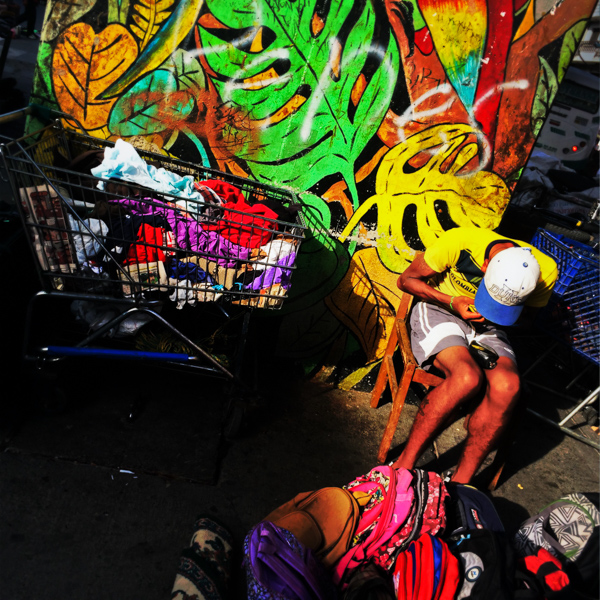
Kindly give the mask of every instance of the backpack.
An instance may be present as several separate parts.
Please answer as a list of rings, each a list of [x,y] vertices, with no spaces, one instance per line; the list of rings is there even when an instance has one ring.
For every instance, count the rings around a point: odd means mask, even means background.
[[[371,561],[354,570],[349,579],[348,585],[344,593],[343,600],[396,600],[397,596],[395,592],[392,580],[392,575],[386,570],[381,569]]]
[[[459,483],[449,482],[446,486],[449,496],[449,500],[446,506],[446,513],[447,523],[444,537],[450,537],[474,529],[487,529],[499,533],[504,533],[505,529],[492,501],[486,494],[471,486]]]
[[[523,557],[518,560],[519,566],[516,572],[515,583],[515,600],[570,600],[575,596],[568,576],[564,570],[560,561],[543,548],[539,548],[536,554]]]
[[[368,474],[360,476],[345,487],[353,494],[364,507],[359,520],[351,547],[334,566],[333,581],[339,585],[350,572],[368,561],[382,544],[385,544],[402,525],[410,514],[414,498],[414,492],[412,486],[413,476],[408,469],[396,469],[384,465],[373,468]]]
[[[393,579],[394,587],[398,598],[405,600],[454,600],[459,584],[459,562],[456,557],[452,555],[444,541],[429,534],[424,534],[415,541],[411,542],[406,550],[399,554],[395,563]]]
[[[522,523],[514,538],[514,546],[518,556],[524,557],[536,554],[539,548],[547,550],[550,554],[559,559],[575,590],[598,597],[598,556],[600,521],[600,512],[598,508],[598,494],[572,493],[551,503],[538,513]]]
[[[437,473],[429,472],[419,469],[413,469],[413,479],[414,501],[409,516],[402,525],[385,544],[381,545],[374,553],[373,560],[377,565],[388,570],[392,570],[397,556],[401,552],[406,549],[413,540],[426,533],[436,535],[445,530],[446,524],[445,504],[448,495],[444,481]]]
[[[264,520],[269,521],[293,533],[299,541],[311,549],[326,568],[330,567],[349,549],[357,524],[359,516],[359,506],[354,496],[344,489],[335,487],[328,487],[316,491],[301,493],[288,502],[271,512]]]
[[[475,600],[513,600],[515,569],[514,554],[504,534],[487,529],[469,529],[449,538],[447,543],[451,551],[460,561],[462,576],[456,600],[470,599]]]
[[[262,521],[250,530],[244,541],[244,558],[243,563],[246,574],[248,600],[334,600],[338,593],[324,567],[311,550],[298,541],[292,533],[267,521]]]
[[[427,533],[436,534],[445,527],[445,516],[444,505],[447,494],[443,480],[438,474],[417,469],[411,471],[403,468],[395,469],[390,466],[379,466],[374,468],[367,474],[359,477],[346,486],[363,507],[351,548],[334,566],[333,581],[345,588],[346,580],[353,570],[370,560],[380,567],[389,571],[393,568],[396,556],[421,534]]]

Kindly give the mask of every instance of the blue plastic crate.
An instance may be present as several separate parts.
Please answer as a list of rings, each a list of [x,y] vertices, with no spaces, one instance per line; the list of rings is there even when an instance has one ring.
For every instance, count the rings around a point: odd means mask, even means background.
[[[599,316],[600,290],[599,255],[590,247],[560,235],[539,228],[532,240],[532,245],[554,258],[559,266],[559,277],[548,305],[540,314],[536,321],[538,327],[556,339],[571,347],[574,351],[599,365],[600,361],[600,320]]]
[[[543,229],[538,229],[531,241],[532,245],[553,258],[557,263],[559,271],[559,276],[554,288],[553,292],[559,296],[563,295],[568,291],[575,281],[590,280],[598,280],[598,269],[599,253],[592,248],[580,242],[570,239],[563,235],[549,232]]]

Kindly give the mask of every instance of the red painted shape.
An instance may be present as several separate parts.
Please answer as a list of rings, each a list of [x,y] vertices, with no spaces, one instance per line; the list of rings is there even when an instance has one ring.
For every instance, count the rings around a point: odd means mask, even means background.
[[[506,64],[512,36],[514,13],[514,0],[487,0],[488,8],[488,29],[485,49],[480,72],[475,101],[484,96],[496,86],[504,82]],[[474,113],[475,118],[481,125],[482,131],[486,136],[493,151],[498,115],[498,110],[502,94],[501,89],[496,92],[478,105]]]
[[[419,30],[415,32],[415,44],[423,55],[427,55],[431,54],[434,48],[432,38],[428,28],[424,27]]]

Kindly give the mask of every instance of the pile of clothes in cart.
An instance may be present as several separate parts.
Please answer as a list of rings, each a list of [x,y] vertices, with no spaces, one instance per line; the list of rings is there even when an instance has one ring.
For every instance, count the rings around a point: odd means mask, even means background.
[[[244,596],[249,600],[450,600],[457,599],[506,600],[516,598],[536,600],[598,597],[597,557],[600,522],[597,494],[572,494],[553,503],[523,523],[516,534],[509,538],[490,497],[473,487],[446,481],[433,472],[378,466],[343,487],[329,487],[301,494],[273,511],[249,531],[244,541],[242,566],[246,582]],[[233,541],[224,528],[205,518],[199,525],[189,550],[183,555],[171,598],[228,598],[226,569],[230,568]],[[205,564],[211,557],[219,568]],[[211,545],[202,544],[209,535]]]
[[[274,196],[267,187],[222,173],[199,168],[195,174],[176,161],[171,161],[172,171],[145,161],[131,144],[119,139],[113,147],[84,152],[65,166],[65,173],[87,174],[87,179],[75,187],[70,177],[69,200],[82,201],[89,209],[82,217],[67,210],[68,226],[77,268],[119,283],[125,297],[134,297],[141,292],[166,291],[179,308],[199,302],[215,301],[224,296],[232,302],[258,307],[279,307],[287,295],[302,235],[299,204],[285,201],[286,196]],[[86,182],[94,189],[85,189]]]

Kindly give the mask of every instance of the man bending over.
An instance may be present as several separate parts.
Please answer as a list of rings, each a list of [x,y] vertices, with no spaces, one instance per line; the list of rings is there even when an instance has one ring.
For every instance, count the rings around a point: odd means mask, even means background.
[[[427,447],[449,423],[459,406],[472,401],[480,401],[468,420],[468,432],[460,460],[450,480],[468,484],[487,456],[494,448],[509,420],[520,394],[520,381],[514,352],[504,331],[496,326],[511,326],[518,320],[524,306],[538,308],[547,304],[558,274],[555,261],[529,244],[503,237],[487,229],[459,227],[447,231],[423,253],[417,254],[413,262],[398,279],[398,287],[419,299],[412,310],[410,323],[412,348],[416,359],[423,368],[437,367],[445,377],[442,383],[429,391],[421,403],[413,424],[407,444],[394,466],[411,469]],[[492,348],[498,355],[497,366],[492,369],[481,369],[468,349],[472,341]]]

